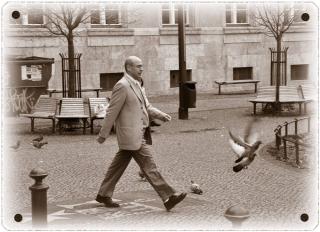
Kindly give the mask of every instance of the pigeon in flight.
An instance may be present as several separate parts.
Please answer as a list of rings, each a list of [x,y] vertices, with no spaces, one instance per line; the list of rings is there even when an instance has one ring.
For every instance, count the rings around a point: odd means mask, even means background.
[[[44,137],[42,136],[44,135],[40,135],[40,136],[32,140],[33,141],[37,141],[38,142],[42,141]]]
[[[20,146],[21,143],[19,139],[16,143],[17,144],[15,144],[9,147],[16,151]]]
[[[202,189],[200,188],[199,184],[198,184],[191,180],[191,184],[190,188],[191,192],[197,194],[202,195],[203,193]]]
[[[48,142],[46,141],[42,142],[34,141],[32,143],[33,146],[39,149],[43,147],[42,146],[46,145],[44,144],[48,144]]]
[[[245,130],[244,140],[241,137],[235,136],[229,131],[230,138],[229,141],[231,146],[233,150],[237,155],[237,160],[234,162],[238,164],[232,168],[234,172],[238,172],[245,168],[246,169],[254,159],[256,155],[255,151],[256,152],[262,143],[258,138],[257,134],[252,132],[252,127],[254,120],[248,124]]]

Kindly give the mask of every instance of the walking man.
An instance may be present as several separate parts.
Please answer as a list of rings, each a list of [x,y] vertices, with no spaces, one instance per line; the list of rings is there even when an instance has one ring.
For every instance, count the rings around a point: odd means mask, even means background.
[[[97,141],[102,144],[109,135],[111,128],[115,124],[119,150],[111,163],[97,195],[96,201],[103,203],[107,207],[120,207],[117,203],[112,200],[112,196],[116,185],[132,158],[136,161],[146,178],[161,198],[167,211],[171,209],[185,198],[186,193],[177,194],[175,190],[165,181],[159,172],[153,159],[153,151],[150,146],[152,143],[150,130],[149,126],[150,118],[155,118],[165,122],[171,120],[170,116],[151,106],[141,88],[141,76],[143,71],[143,67],[141,59],[135,56],[129,56],[125,62],[125,76],[117,82],[113,89],[109,105]]]

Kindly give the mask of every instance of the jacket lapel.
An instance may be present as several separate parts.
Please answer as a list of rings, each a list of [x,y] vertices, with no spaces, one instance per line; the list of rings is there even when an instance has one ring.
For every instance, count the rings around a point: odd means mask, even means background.
[[[125,76],[126,80],[127,80],[130,85],[130,86],[133,90],[135,94],[142,103],[143,103],[142,94],[141,95],[139,88],[138,90],[136,86],[127,76],[126,74]]]

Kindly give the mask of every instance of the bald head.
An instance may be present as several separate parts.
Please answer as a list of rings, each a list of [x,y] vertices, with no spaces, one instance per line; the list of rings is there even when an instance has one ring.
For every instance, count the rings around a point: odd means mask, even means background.
[[[141,75],[143,71],[143,67],[141,59],[136,56],[130,56],[126,59],[125,64],[125,69],[128,74],[135,79],[140,81],[141,79]]]

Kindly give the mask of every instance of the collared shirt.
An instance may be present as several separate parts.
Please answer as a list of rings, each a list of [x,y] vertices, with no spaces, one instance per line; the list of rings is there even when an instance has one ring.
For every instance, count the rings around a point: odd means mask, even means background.
[[[149,126],[149,117],[147,111],[146,105],[147,103],[144,95],[143,90],[141,86],[141,83],[137,80],[132,77],[127,73],[126,74],[130,81],[136,85],[137,90],[138,90],[143,102],[142,104],[143,114],[143,119],[142,117],[143,123],[143,127],[145,128]]]

